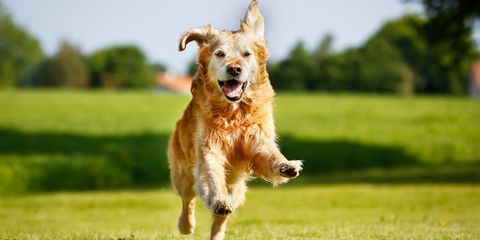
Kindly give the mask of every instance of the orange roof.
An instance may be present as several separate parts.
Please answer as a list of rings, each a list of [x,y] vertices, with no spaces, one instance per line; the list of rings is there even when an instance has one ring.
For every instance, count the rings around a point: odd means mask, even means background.
[[[190,94],[191,85],[193,81],[193,77],[188,75],[184,76],[180,76],[175,74],[165,73],[158,73],[156,79],[158,84],[159,84],[164,87],[176,92],[186,94]]]
[[[476,85],[480,90],[480,61],[476,61],[478,62],[474,62],[472,66],[472,74],[474,78],[475,83],[476,81]]]

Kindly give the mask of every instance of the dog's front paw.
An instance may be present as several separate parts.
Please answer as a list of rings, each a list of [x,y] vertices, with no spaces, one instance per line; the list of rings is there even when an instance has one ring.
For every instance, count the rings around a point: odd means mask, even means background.
[[[212,214],[220,216],[225,216],[233,212],[234,211],[233,206],[232,208],[229,200],[228,202],[228,197],[226,196],[222,193],[217,193],[211,201],[210,200],[209,208],[212,213]]]
[[[220,216],[225,216],[233,212],[233,209],[223,202],[218,202],[214,205],[214,209],[213,214]]]
[[[303,164],[302,161],[298,160],[293,160],[295,161],[290,161],[280,164],[279,168],[278,169],[279,175],[286,178],[293,178],[297,177],[302,169]]]

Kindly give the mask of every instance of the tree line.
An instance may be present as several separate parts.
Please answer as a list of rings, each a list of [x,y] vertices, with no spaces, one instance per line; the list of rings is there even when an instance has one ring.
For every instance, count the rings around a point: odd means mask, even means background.
[[[461,94],[467,91],[472,62],[480,58],[479,52],[472,35],[472,30],[480,15],[480,1],[474,0],[401,0],[406,2],[411,1],[419,1],[426,7],[426,15],[408,15],[396,20],[386,22],[376,33],[361,46],[335,52],[332,48],[334,37],[328,33],[313,51],[309,51],[301,41],[293,48],[286,59],[267,64],[274,89],[293,91],[378,92],[411,94],[416,93],[436,93]],[[64,42],[53,57],[45,57],[39,42],[24,29],[13,22],[9,13],[5,11],[0,1],[0,88],[22,86],[134,88],[143,88],[155,85],[155,74],[167,70],[163,64],[150,64],[142,50],[133,45],[115,46],[99,50],[88,56],[84,56],[72,43]],[[196,64],[189,64],[189,71],[192,75],[196,70]]]
[[[84,56],[76,46],[66,41],[62,43],[57,53],[51,57],[46,57],[43,52],[40,43],[22,27],[14,23],[11,16],[2,6],[0,1],[0,88],[5,88],[21,86],[71,87],[137,88],[144,88],[154,86],[156,73],[165,71],[167,67],[158,63],[151,64],[139,47],[133,45],[115,46],[99,50],[88,56]]]
[[[476,0],[400,0],[404,2],[420,2],[425,8],[425,15],[410,15],[384,24],[381,29],[362,46],[335,53],[331,48],[333,36],[329,35],[325,36],[316,49],[310,52],[306,50],[302,42],[298,43],[291,52],[287,59],[270,65],[270,72],[272,83],[276,89],[285,90],[387,92],[393,92],[411,94],[415,92],[426,93],[436,93],[459,94],[467,92],[468,82],[470,75],[472,62],[480,59],[479,51],[472,35],[473,29],[480,24],[480,1]]]
[[[277,90],[322,91],[377,92],[412,94],[416,92],[425,93],[440,93],[459,94],[466,93],[471,72],[471,65],[480,55],[470,30],[451,38],[431,39],[430,32],[425,29],[432,27],[426,17],[415,15],[407,15],[400,19],[387,22],[369,39],[362,46],[345,50],[341,52],[334,52],[331,47],[334,39],[332,35],[327,34],[313,51],[308,51],[301,41],[296,45],[285,60],[270,64],[269,72],[271,77],[272,84]]]

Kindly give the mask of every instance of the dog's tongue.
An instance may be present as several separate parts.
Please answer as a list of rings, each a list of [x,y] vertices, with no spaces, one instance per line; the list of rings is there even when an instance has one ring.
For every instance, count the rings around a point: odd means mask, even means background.
[[[236,98],[240,97],[243,83],[239,82],[235,80],[230,80],[228,81],[223,84],[222,89],[225,95],[231,98]]]

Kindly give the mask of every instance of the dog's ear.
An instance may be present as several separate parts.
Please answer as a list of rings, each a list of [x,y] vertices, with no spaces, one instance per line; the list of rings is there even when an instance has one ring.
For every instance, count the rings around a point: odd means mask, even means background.
[[[186,50],[185,49],[187,44],[192,41],[196,41],[200,48],[204,45],[209,43],[219,32],[218,30],[213,27],[209,25],[208,27],[198,28],[191,29],[190,31],[186,32],[180,41],[179,50],[180,51]]]
[[[253,38],[258,39],[265,39],[265,32],[264,19],[258,8],[258,0],[252,0],[252,2],[246,14],[245,19],[241,24],[241,31],[242,31],[247,34],[250,34]]]

